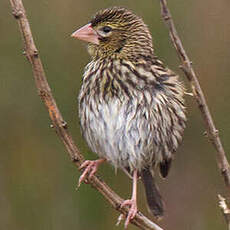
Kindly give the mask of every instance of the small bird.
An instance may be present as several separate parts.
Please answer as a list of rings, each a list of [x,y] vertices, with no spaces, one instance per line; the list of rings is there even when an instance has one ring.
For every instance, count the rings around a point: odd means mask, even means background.
[[[164,65],[155,54],[150,33],[148,28],[142,19],[126,8],[120,7],[114,7],[98,11],[89,23],[73,33],[72,37],[88,42],[88,51],[92,59],[85,69],[83,80],[79,96],[79,111],[80,123],[83,135],[91,150],[99,155],[99,159],[94,161],[85,161],[80,167],[84,170],[79,180],[79,184],[88,177],[92,177],[102,162],[106,161],[111,163],[116,168],[120,168],[130,175],[133,181],[132,199],[125,200],[121,206],[129,206],[129,211],[125,223],[126,228],[137,212],[137,180],[141,178],[145,187],[148,206],[152,214],[158,218],[163,216],[164,208],[163,202],[154,178],[154,171],[158,167],[161,175],[164,179],[168,174],[174,154],[182,138],[186,120],[184,100],[183,98],[185,90],[182,83],[178,80],[178,76]]]

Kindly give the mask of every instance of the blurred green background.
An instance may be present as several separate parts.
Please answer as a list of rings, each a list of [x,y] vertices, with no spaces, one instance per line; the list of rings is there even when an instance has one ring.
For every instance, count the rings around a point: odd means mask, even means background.
[[[37,95],[30,65],[22,54],[23,46],[16,21],[12,16],[9,0],[0,0],[0,13],[0,129],[0,229],[13,230],[60,230],[64,229],[73,230],[114,230],[123,229],[123,225],[115,226],[116,220],[119,214],[110,207],[100,194],[89,186],[83,184],[78,191],[75,190],[79,173],[71,162],[63,145],[50,127],[50,122],[47,111]],[[77,113],[77,95],[79,90],[83,69],[89,60],[84,43],[73,39],[69,36],[75,29],[87,23],[90,18],[97,10],[115,5],[120,5],[128,7],[141,16],[148,25],[152,33],[156,54],[172,69],[181,75],[181,79],[187,82],[181,71],[178,67],[179,63],[175,51],[170,42],[167,30],[160,17],[159,1],[117,0],[102,1],[84,0],[47,0],[35,1],[23,0],[37,47],[40,53],[51,88],[60,109],[78,146],[87,159],[96,159],[95,155],[90,152],[79,131],[79,123]],[[213,230],[226,229],[225,223],[217,204],[217,193],[226,194],[222,179],[217,169],[214,149],[203,134],[205,130],[199,111],[193,99],[187,95],[188,121],[183,143],[179,149],[170,174],[166,181],[158,180],[167,208],[165,217],[160,224],[167,230]],[[220,133],[226,152],[230,153],[230,124],[229,120],[230,104],[230,25],[229,14],[230,2],[226,0],[217,1],[213,0],[176,0],[169,3],[179,34],[197,72],[213,116]],[[131,193],[131,181],[120,171],[116,176],[111,165],[104,164],[100,170],[106,182],[119,194],[124,198],[128,198]],[[140,182],[138,197],[139,208],[148,216],[143,189]],[[137,229],[130,225],[128,229]]]

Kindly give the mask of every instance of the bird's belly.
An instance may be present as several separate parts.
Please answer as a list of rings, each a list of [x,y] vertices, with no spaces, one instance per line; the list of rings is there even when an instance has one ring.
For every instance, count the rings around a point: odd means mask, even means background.
[[[156,155],[157,147],[154,142],[153,120],[145,107],[141,108],[140,104],[134,99],[131,101],[121,101],[118,99],[114,99],[109,102],[103,103],[97,103],[94,101],[90,101],[91,106],[85,106],[83,102],[80,108],[80,115],[82,131],[85,138],[92,151],[96,152],[100,157],[104,157],[116,167],[125,167],[141,169],[151,162],[156,161],[157,153]]]

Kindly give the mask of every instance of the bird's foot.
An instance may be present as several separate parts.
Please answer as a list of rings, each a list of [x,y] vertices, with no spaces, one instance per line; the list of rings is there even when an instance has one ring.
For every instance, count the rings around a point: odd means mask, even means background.
[[[129,206],[130,208],[128,212],[128,214],[126,218],[124,226],[125,226],[125,230],[126,229],[131,220],[134,218],[137,213],[137,204],[135,199],[132,199],[128,200],[123,201],[122,205],[121,203],[121,208],[123,208],[125,206]]]
[[[78,187],[80,187],[81,183],[86,180],[87,176],[88,176],[89,179],[95,174],[100,164],[106,160],[104,159],[99,159],[94,161],[88,160],[84,161],[80,167],[79,169],[84,169],[84,170],[82,174],[79,179],[78,183]]]

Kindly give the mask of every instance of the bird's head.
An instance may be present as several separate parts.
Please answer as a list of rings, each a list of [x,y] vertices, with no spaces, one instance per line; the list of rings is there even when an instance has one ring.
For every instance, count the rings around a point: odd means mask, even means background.
[[[88,24],[82,27],[73,33],[72,37],[88,42],[88,50],[93,59],[106,58],[111,57],[129,59],[137,59],[141,56],[148,56],[153,54],[152,39],[149,31],[147,27],[144,23],[142,19],[130,11],[122,7],[114,7],[105,9],[98,12]]]

